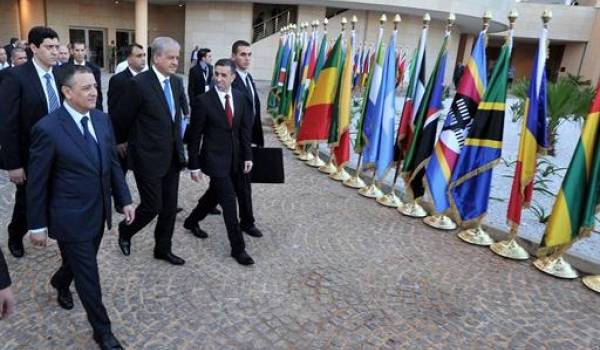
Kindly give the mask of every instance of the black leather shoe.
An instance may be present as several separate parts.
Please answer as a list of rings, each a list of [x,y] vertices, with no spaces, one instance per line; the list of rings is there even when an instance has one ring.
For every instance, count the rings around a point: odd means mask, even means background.
[[[246,251],[242,251],[241,253],[235,254],[231,253],[233,254],[231,255],[239,264],[244,265],[252,265],[255,263],[253,259],[248,255]]]
[[[209,211],[209,214],[214,215],[219,215],[221,214],[221,210],[220,210],[216,207],[213,208],[213,209]]]
[[[186,229],[190,231],[195,236],[199,238],[204,239],[208,238],[208,233],[203,230],[200,227],[198,223],[192,223],[187,220],[185,220],[183,226]]]
[[[20,258],[24,256],[24,249],[23,245],[22,240],[14,241],[9,239],[8,244],[9,251],[10,251],[12,255],[16,258]]]
[[[119,342],[114,335],[110,332],[101,335],[94,333],[93,337],[96,342],[102,350],[116,350],[123,349]]]
[[[243,229],[242,231],[249,235],[253,237],[262,237],[263,235],[261,231],[257,228],[254,226],[251,227],[247,229]]]
[[[57,301],[58,303],[63,309],[70,310],[74,307],[72,294],[68,287],[67,288],[59,287],[53,277],[50,282],[51,286],[57,290]]]
[[[119,235],[118,242],[120,248],[122,252],[125,256],[129,256],[130,254],[130,250],[131,244],[130,237],[126,236],[127,235],[123,233],[123,229],[122,225],[124,225],[124,222],[120,222],[118,226]]]
[[[185,264],[185,260],[175,255],[171,252],[165,253],[160,253],[156,252],[155,251],[154,256],[155,259],[164,260],[174,265],[181,265]]]

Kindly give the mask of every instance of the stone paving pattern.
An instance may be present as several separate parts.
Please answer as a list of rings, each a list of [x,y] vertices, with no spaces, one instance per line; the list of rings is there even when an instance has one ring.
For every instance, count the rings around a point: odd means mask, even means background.
[[[249,268],[238,265],[229,255],[229,248],[222,216],[209,216],[201,226],[211,235],[205,240],[197,239],[182,228],[184,218],[207,185],[192,183],[186,173],[181,177],[180,204],[185,210],[178,216],[174,238],[174,251],[188,261],[183,267],[176,267],[152,258],[153,224],[134,238],[130,258],[120,254],[115,233],[106,233],[99,254],[104,301],[113,323],[113,331],[127,349],[532,349],[600,349],[600,297],[576,281],[563,281],[540,273],[528,262],[517,262],[500,259],[488,250],[463,243],[452,233],[436,231],[365,198],[298,161],[285,150],[286,183],[282,185],[253,185],[257,225],[266,234],[259,239],[246,236],[248,251],[258,264]],[[17,313],[8,321],[0,321],[0,349],[93,349],[92,333],[79,300],[75,295],[75,308],[67,312],[58,306],[48,279],[61,262],[57,246],[53,241],[45,250],[34,249],[26,240],[26,256],[19,260],[7,256],[18,300]],[[13,188],[3,173],[0,177],[0,243],[6,255],[6,232],[13,201]],[[266,125],[267,144],[280,146]],[[135,189],[131,175],[128,183]]]

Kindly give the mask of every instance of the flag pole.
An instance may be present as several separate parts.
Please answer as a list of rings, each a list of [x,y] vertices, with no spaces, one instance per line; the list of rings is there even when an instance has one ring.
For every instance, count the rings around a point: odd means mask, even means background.
[[[362,159],[363,161],[362,150],[361,150],[356,168],[355,175],[343,182],[343,185],[352,188],[358,189],[362,189],[367,187],[366,183],[361,179],[360,175],[363,169],[363,164]],[[382,28],[387,20],[386,14],[382,14],[380,18],[380,29]],[[362,137],[362,130],[359,128],[357,137]],[[362,97],[368,100],[368,96]],[[363,104],[368,103],[363,100]]]
[[[396,165],[395,170],[394,179],[389,193],[381,197],[376,200],[378,203],[387,207],[395,208],[399,207],[402,203],[401,199],[396,195],[395,187],[396,187],[398,177],[399,173],[399,167],[400,161],[398,161]],[[401,22],[401,18],[399,14],[396,14],[394,21],[394,31],[397,32],[399,23]],[[391,168],[386,171],[386,175]],[[398,68],[396,66],[396,71]]]
[[[396,209],[403,215],[415,218],[423,218],[427,216],[427,212],[418,202],[414,197],[411,202],[405,203],[401,203]],[[422,20],[423,24],[423,30],[426,30],[429,26],[431,19],[429,13],[425,13]],[[410,182],[405,179],[405,188],[410,187]]]
[[[433,228],[440,230],[448,231],[453,230],[457,228],[457,224],[449,217],[441,213],[436,212],[434,204],[432,205],[431,214],[423,219],[423,222],[427,225]],[[456,19],[454,13],[450,13],[447,20],[446,35],[450,36],[453,27]]]
[[[530,258],[529,253],[518,243],[516,239],[518,236],[518,226],[515,224],[511,224],[510,233],[506,240],[494,243],[489,248],[496,254],[506,258],[517,260],[526,260]],[[513,10],[509,16],[510,26],[510,30],[512,31],[514,22],[513,18],[519,15]],[[544,14],[542,17],[543,23],[543,27],[547,30],[551,16],[547,18]]]
[[[285,143],[285,146],[290,150],[295,151],[296,149],[296,140],[295,135],[296,137],[297,129],[296,131],[294,127],[294,131],[293,133],[289,133],[289,137],[287,139]],[[299,38],[301,38],[301,40],[305,40],[307,31],[309,24],[306,22],[299,24]],[[294,107],[292,107],[292,118],[294,118]],[[300,63],[297,68],[300,69]],[[299,56],[299,64],[300,62],[301,56],[300,58]]]

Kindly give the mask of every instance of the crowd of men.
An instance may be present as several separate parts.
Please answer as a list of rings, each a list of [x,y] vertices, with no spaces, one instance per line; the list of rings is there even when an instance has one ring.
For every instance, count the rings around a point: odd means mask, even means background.
[[[70,286],[73,281],[93,331],[93,337],[101,349],[122,349],[112,331],[109,316],[103,304],[96,257],[105,228],[111,229],[114,200],[115,210],[124,216],[117,226],[119,248],[125,256],[131,255],[133,237],[157,217],[154,229],[154,258],[182,266],[186,261],[174,253],[173,242],[180,172],[188,167],[192,181],[199,182],[204,174],[210,177],[209,187],[184,221],[184,228],[199,238],[208,238],[199,223],[210,213],[220,213],[216,206],[221,207],[233,257],[239,264],[250,265],[255,263],[245,249],[243,232],[254,237],[262,237],[253,215],[250,173],[252,169],[252,147],[262,147],[264,143],[260,118],[260,101],[254,81],[248,71],[252,53],[250,44],[241,40],[233,43],[231,58],[220,59],[213,65],[210,49],[197,49],[195,65],[190,69],[187,96],[181,78],[176,75],[181,49],[179,43],[168,37],[157,37],[152,44],[151,66],[147,67],[144,47],[135,43],[128,47],[125,67],[110,78],[107,98],[108,114],[103,113],[100,69],[86,60],[87,50],[84,43],[74,42],[69,47],[60,44],[58,35],[51,27],[33,27],[28,35],[29,59],[21,57],[15,40],[0,51],[0,164],[16,187],[14,208],[8,230],[8,250],[16,259],[25,256],[23,240],[28,231],[33,246],[46,247],[48,237],[57,241],[63,263],[48,280],[57,293],[57,303],[66,310],[74,308]],[[0,318],[6,317],[14,310],[14,300],[7,265],[0,249]],[[132,171],[140,198],[139,204],[134,207],[125,176],[128,170]]]

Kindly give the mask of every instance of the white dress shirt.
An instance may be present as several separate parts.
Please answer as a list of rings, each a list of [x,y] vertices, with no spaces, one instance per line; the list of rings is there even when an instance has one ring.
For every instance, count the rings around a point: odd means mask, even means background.
[[[3,62],[5,63],[0,63],[0,70],[7,68],[11,67],[10,66],[8,62]]]
[[[51,84],[54,90],[59,103],[60,105],[60,95],[57,88],[56,82],[56,78],[55,78],[51,67],[47,70],[41,67],[37,62],[35,56],[32,60],[33,63],[40,80],[46,98],[47,106],[50,107],[50,102],[48,97],[48,93],[46,85],[46,78],[44,78],[45,73],[50,73],[53,77]]]

